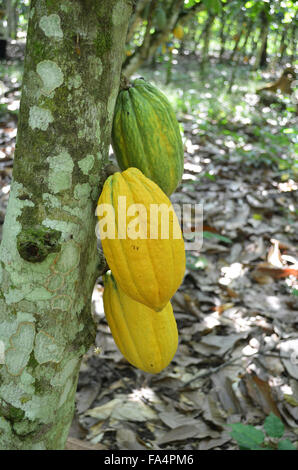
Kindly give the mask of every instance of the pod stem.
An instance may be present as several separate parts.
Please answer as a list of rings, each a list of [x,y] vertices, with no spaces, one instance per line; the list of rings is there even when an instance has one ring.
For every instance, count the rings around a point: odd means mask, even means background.
[[[130,89],[128,88],[132,87],[132,84],[126,76],[121,73],[120,80],[120,91]]]

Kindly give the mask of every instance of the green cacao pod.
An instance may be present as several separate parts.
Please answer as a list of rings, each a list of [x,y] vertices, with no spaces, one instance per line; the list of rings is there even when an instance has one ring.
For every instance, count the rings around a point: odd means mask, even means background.
[[[178,122],[171,105],[163,93],[143,79],[136,79],[130,88],[120,91],[116,102],[112,132],[112,146],[119,165],[122,170],[132,167],[138,168],[146,176],[156,183],[170,197],[180,182],[183,174],[184,158],[182,141]]]
[[[162,8],[161,5],[160,7],[158,7],[155,13],[154,23],[155,23],[159,30],[163,30],[166,25],[167,21],[167,17],[165,12]]]
[[[135,301],[125,294],[116,282],[110,271],[104,275],[104,291],[103,298],[105,315],[114,340],[117,346],[123,355],[131,364],[140,369],[150,373],[158,373],[168,365],[175,354],[178,344],[178,335],[177,326],[170,301],[160,313],[154,311],[142,304]]]

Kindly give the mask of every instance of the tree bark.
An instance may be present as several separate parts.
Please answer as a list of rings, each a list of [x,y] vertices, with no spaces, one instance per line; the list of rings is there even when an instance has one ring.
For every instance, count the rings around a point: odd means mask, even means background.
[[[241,24],[241,27],[239,31],[236,35],[234,46],[232,52],[230,56],[230,62],[231,64],[234,60],[234,58],[239,47],[239,44],[243,34],[243,27]]]
[[[150,46],[150,39],[151,33],[150,33],[152,26],[153,17],[157,4],[157,0],[151,0],[147,19],[147,23],[145,32],[141,49],[141,57],[144,62],[147,58],[147,52]]]
[[[128,28],[128,31],[126,39],[126,43],[128,44],[132,38],[134,34],[136,29],[138,26],[143,20],[141,16],[141,12],[143,11],[145,7],[151,0],[139,0],[136,5],[136,7],[133,15],[131,16]]]
[[[282,63],[285,51],[286,51],[287,45],[286,40],[287,34],[287,32],[286,28],[284,28],[281,35],[280,39],[279,48],[279,63]]]
[[[16,0],[6,0],[5,3],[6,14],[7,20],[7,37],[12,39],[16,39],[17,27],[17,19],[16,4]]]
[[[261,11],[260,16],[261,23],[260,30],[260,34],[258,42],[258,44],[260,44],[259,48],[257,52],[254,68],[256,70],[261,67],[266,67],[267,63],[267,42],[268,36],[269,20],[265,9]]]
[[[203,42],[202,57],[200,66],[201,68],[201,73],[205,73],[204,72],[205,65],[208,60],[209,48],[210,39],[210,35],[213,24],[215,20],[215,15],[211,14],[210,14],[207,20],[202,34],[203,36]]]
[[[253,21],[251,20],[249,20],[248,23],[246,30],[246,31],[243,43],[241,46],[241,50],[244,55],[246,54],[246,49],[249,38],[252,31],[253,23]]]
[[[224,53],[225,47],[225,41],[226,37],[225,33],[226,19],[226,13],[224,9],[222,8],[220,20],[221,22],[220,32],[219,35],[220,41],[220,45],[219,60],[221,60]]]
[[[297,30],[295,21],[293,21],[291,31],[290,46],[291,50],[290,57],[290,62],[293,63],[297,55],[297,51],[296,36],[296,30]]]
[[[104,178],[104,166],[107,161],[114,107],[119,87],[121,64],[132,2],[125,0],[32,0],[29,21],[17,141],[11,190],[3,231],[3,238],[0,251],[0,449],[20,450],[39,449],[63,449],[73,416],[75,393],[81,358],[94,340],[95,328],[90,309],[92,291],[100,269],[97,249],[95,208]]]
[[[221,15],[223,15],[225,19],[225,25],[223,29],[221,29],[220,36],[220,42],[221,44],[219,56],[219,60],[222,61],[225,54],[225,49],[226,43],[229,38],[231,34],[231,31],[234,27],[235,21],[237,24],[242,21],[243,14],[241,11],[235,10],[235,12],[231,12],[225,8],[229,5],[227,1],[226,6],[226,7],[223,7]]]
[[[193,6],[187,10],[182,10],[180,11],[178,20],[180,25],[187,25],[193,16],[200,11],[206,8],[205,7],[204,2],[200,1],[196,3]]]

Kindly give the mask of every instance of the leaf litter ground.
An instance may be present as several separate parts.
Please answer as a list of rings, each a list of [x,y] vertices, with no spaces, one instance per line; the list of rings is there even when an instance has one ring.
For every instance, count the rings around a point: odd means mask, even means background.
[[[297,189],[295,160],[295,109],[290,97],[266,94],[259,97],[255,92],[257,83],[252,71],[240,69],[231,93],[227,94],[229,68],[212,65],[212,79],[199,76],[197,64],[188,59],[186,63],[181,59],[174,72],[175,81],[167,87],[163,86],[165,64],[159,65],[155,71],[143,70],[144,76],[164,90],[173,104],[184,132],[185,170],[182,183],[172,197],[172,202],[201,203],[204,211],[203,230],[203,245],[199,252],[188,252],[186,273],[182,284],[172,300],[179,331],[179,347],[171,364],[158,375],[146,374],[129,365],[116,348],[104,316],[102,300],[103,287],[100,280],[94,290],[92,308],[98,328],[96,342],[83,359],[79,378],[75,414],[67,446],[71,449],[184,449],[197,450],[220,449],[239,449],[227,424],[240,423],[261,427],[270,412],[280,417],[285,427],[285,437],[298,444],[298,406],[297,227]],[[0,215],[3,224],[10,187],[17,122],[20,69],[13,63],[7,65],[11,72],[1,80],[0,161],[1,186]]]

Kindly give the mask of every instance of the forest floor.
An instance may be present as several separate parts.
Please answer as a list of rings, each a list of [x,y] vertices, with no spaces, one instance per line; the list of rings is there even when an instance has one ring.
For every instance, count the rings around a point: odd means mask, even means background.
[[[285,430],[283,438],[298,445],[298,376],[297,193],[297,167],[294,162],[295,144],[297,151],[296,110],[292,97],[272,94],[256,94],[256,89],[274,75],[255,73],[247,66],[238,67],[237,73],[226,65],[210,64],[201,77],[196,58],[182,57],[174,66],[171,84],[165,85],[166,63],[158,64],[155,70],[144,68],[141,74],[166,92],[175,109],[184,134],[185,170],[182,183],[172,197],[172,203],[203,204],[203,244],[199,251],[188,251],[184,281],[172,300],[179,332],[179,347],[171,364],[159,374],[151,375],[136,369],[128,364],[116,347],[105,319],[102,301],[103,286],[99,280],[94,290],[92,308],[98,331],[96,342],[83,359],[79,378],[75,415],[68,443],[68,449],[175,450],[239,449],[238,445],[231,433],[233,423],[250,424],[261,430],[266,417],[272,412],[282,420]],[[0,217],[3,224],[10,186],[15,142],[22,65],[16,62],[0,66],[0,91],[2,95],[0,109]],[[232,89],[228,91],[231,76],[235,80]]]

